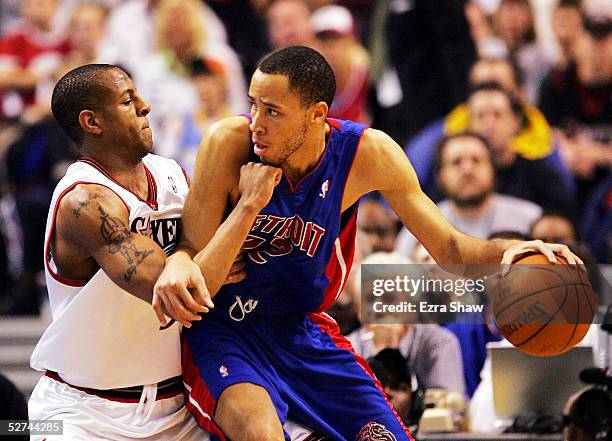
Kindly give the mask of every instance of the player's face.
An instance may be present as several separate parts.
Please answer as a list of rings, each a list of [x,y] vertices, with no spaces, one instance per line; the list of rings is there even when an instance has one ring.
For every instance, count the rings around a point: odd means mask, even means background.
[[[257,70],[252,78],[249,90],[249,98],[251,105],[252,122],[250,127],[254,151],[265,164],[280,166],[294,153],[303,146],[307,138],[309,128],[308,123],[309,108],[304,108],[299,97],[295,92],[290,90],[287,76],[278,74],[266,74]]]
[[[494,169],[486,147],[478,140],[471,137],[460,137],[449,141],[442,152],[441,165],[439,176],[440,183],[450,199],[461,205],[466,206],[479,204],[493,190],[494,178]]]
[[[134,83],[126,73],[118,69],[114,69],[104,73],[108,92],[101,116],[103,133],[110,143],[127,147],[134,152],[138,152],[144,156],[152,150],[152,134],[147,116],[151,109],[148,103],[137,93]]]

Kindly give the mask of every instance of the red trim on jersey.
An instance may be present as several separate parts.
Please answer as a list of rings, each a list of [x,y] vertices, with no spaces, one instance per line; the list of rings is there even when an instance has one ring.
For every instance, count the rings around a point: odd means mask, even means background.
[[[311,171],[301,178],[294,187],[292,183],[288,177],[283,173],[282,177],[288,182],[291,192],[294,193],[299,187],[302,182],[309,177],[314,174],[324,161],[325,158],[328,151],[328,148],[333,134],[333,130],[337,128],[336,124],[330,124],[331,128],[328,138],[326,142],[324,151],[316,166]]]
[[[330,282],[324,293],[322,304],[318,312],[324,311],[334,303],[349,276],[354,257],[356,229],[356,221],[358,209],[357,203],[347,209],[354,209],[354,212],[339,236],[341,252],[345,261],[346,268],[346,272],[344,280],[340,280],[341,270],[339,262],[336,255],[335,244],[327,266],[325,273]],[[347,183],[364,134],[367,129],[367,127],[361,132],[349,170],[342,193],[341,202],[343,201]],[[328,122],[334,126],[338,125],[340,127],[340,122],[334,119],[328,118]],[[340,226],[342,223],[342,213],[340,213]]]
[[[129,214],[129,208],[125,201],[116,192],[106,185],[94,182],[82,181],[77,181],[68,187],[59,195],[53,210],[51,224],[48,235],[45,242],[44,255],[45,266],[50,275],[59,282],[65,285],[75,287],[81,287],[85,286],[89,279],[72,279],[61,276],[52,270],[49,264],[50,252],[49,248],[55,225],[56,217],[60,202],[64,196],[78,185],[98,185],[106,188],[115,194],[123,202]]]
[[[372,378],[376,386],[381,393],[387,404],[408,436],[411,441],[415,440],[393,407],[393,405],[389,402],[380,382],[374,374],[365,359],[355,352],[349,340],[341,334],[340,330],[336,322],[328,314],[316,312],[308,315],[309,319],[323,332],[329,336],[337,347],[343,350],[349,351],[355,358],[356,362],[360,365],[367,375]]]
[[[340,132],[343,132],[341,122],[334,118],[326,118],[326,122],[331,126],[336,129]]]
[[[190,179],[184,167],[179,164],[179,166],[181,169],[184,176],[186,180],[187,186],[189,189],[190,185]]]
[[[131,193],[141,201],[147,204],[156,211],[158,209],[157,196],[157,187],[155,179],[153,175],[143,162],[143,164],[148,185],[148,196],[147,201],[143,199],[117,181],[113,177],[105,168],[102,164],[92,157],[87,156],[79,159],[78,161],[88,164],[96,169],[113,182]]]
[[[355,248],[356,225],[357,211],[356,206],[354,211],[344,228],[340,233],[338,238],[340,242],[340,251],[344,260],[346,273],[342,278],[342,271],[340,263],[336,253],[337,253],[335,242],[334,243],[331,256],[326,268],[325,274],[329,281],[329,283],[325,291],[319,311],[325,311],[334,303],[345,284],[349,276],[353,260]]]
[[[182,358],[183,380],[186,385],[192,390],[186,389],[185,405],[195,418],[198,425],[210,434],[215,435],[222,441],[227,441],[226,437],[216,423],[212,420],[216,405],[216,401],[209,390],[204,381],[197,366],[193,361],[192,354],[183,335],[181,346]],[[203,415],[202,411],[207,413],[210,417],[210,419]],[[196,402],[200,408],[195,405],[192,400]]]

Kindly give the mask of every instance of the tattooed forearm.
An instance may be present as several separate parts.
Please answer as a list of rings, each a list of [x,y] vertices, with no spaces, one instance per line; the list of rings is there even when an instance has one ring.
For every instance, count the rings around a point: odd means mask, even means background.
[[[108,246],[111,254],[120,254],[124,257],[128,264],[128,268],[124,274],[124,281],[130,282],[138,267],[149,255],[153,253],[153,249],[139,250],[132,241],[130,230],[119,219],[109,216],[99,204],[98,209],[102,222],[100,228],[101,234]]]
[[[81,213],[81,210],[85,207],[87,207],[92,200],[106,199],[109,197],[107,196],[96,192],[95,194],[91,195],[89,195],[87,199],[79,202],[77,207],[73,209],[73,214],[75,218],[79,218]]]

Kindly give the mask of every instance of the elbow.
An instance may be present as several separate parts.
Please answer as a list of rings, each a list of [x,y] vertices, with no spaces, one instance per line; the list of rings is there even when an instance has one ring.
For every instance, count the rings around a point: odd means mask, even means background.
[[[460,239],[459,235],[452,235],[449,239],[446,246],[442,249],[438,256],[432,256],[437,263],[441,265],[450,265],[461,264],[465,263],[460,252]]]

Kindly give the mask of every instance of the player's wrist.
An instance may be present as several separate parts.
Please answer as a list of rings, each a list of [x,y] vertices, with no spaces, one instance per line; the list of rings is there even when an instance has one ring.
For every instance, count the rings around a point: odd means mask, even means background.
[[[252,216],[256,216],[263,208],[263,206],[255,200],[247,198],[241,198],[237,204],[237,208],[240,212],[241,215]]]

